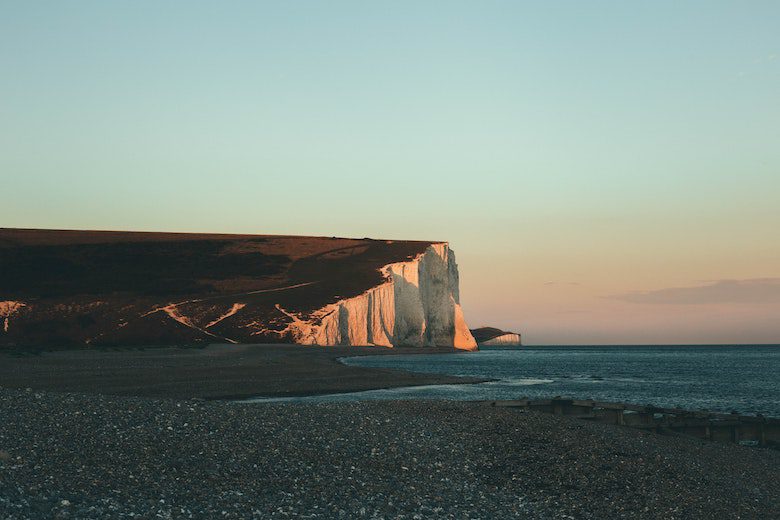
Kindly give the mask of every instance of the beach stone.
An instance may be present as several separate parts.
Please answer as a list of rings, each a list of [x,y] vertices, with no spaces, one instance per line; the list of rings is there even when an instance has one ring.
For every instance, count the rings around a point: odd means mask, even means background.
[[[780,453],[772,450],[659,435],[625,428],[465,402],[403,401],[288,404],[243,404],[221,401],[200,402],[44,392],[38,400],[24,390],[0,389],[0,443],[8,457],[0,467],[0,518],[11,520],[46,518],[112,519],[117,518],[571,518],[601,519],[622,518],[777,518],[780,510]]]

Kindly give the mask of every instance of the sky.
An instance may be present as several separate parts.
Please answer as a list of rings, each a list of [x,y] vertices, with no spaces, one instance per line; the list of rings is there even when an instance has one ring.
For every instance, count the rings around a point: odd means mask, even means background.
[[[449,241],[459,260],[464,315],[471,326],[492,325],[522,333],[526,344],[780,343],[780,3],[775,1],[543,2],[489,1],[458,2],[54,1],[0,1],[0,227],[290,234]]]

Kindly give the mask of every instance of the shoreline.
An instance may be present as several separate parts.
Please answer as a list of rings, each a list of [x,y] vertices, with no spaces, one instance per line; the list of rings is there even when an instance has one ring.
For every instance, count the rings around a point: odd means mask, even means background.
[[[339,358],[373,355],[436,354],[469,354],[450,348],[430,348],[397,347],[392,349],[373,347],[326,347],[277,344],[237,345],[214,344],[204,347],[124,347],[42,351],[24,355],[11,351],[0,351],[0,386],[8,388],[30,388],[47,391],[181,399],[232,400],[261,397],[299,397],[438,384],[467,384],[487,381],[483,379],[411,372],[404,370],[350,366],[340,363]]]
[[[313,398],[354,394],[365,392],[430,386],[490,383],[499,379],[417,372],[401,368],[379,368],[345,364],[344,359],[373,356],[414,355],[434,354],[468,355],[473,352],[444,347],[307,346],[290,344],[210,344],[203,346],[124,346],[72,349],[0,350],[0,387],[83,394],[216,401],[247,402],[254,400],[285,398]],[[676,411],[687,414],[728,415],[724,412],[683,407]],[[570,399],[585,402],[590,398],[551,394],[535,400]],[[631,401],[614,401],[610,404],[633,408],[644,405]],[[463,401],[472,403],[495,401],[489,398]],[[777,421],[780,417],[757,414],[768,419]],[[517,401],[529,399],[519,395],[509,399]],[[500,346],[485,350],[503,350]]]
[[[373,356],[414,355],[434,354],[468,355],[473,352],[444,347],[425,347],[323,346],[284,344],[210,344],[203,346],[120,346],[71,349],[43,348],[36,350],[0,350],[0,388],[9,388],[98,395],[241,402],[280,398],[313,398],[354,394],[370,391],[401,389],[429,386],[489,383],[498,379],[417,372],[400,368],[377,368],[345,364],[344,359]],[[687,408],[677,410],[689,414],[727,415],[723,412]],[[551,395],[534,398],[538,400],[560,399],[589,400],[585,398]],[[629,408],[643,405],[630,401],[611,402]],[[476,399],[463,402],[488,402],[496,399]],[[757,415],[773,420],[780,417]],[[484,350],[503,350],[500,346]],[[527,399],[519,394],[516,400]]]

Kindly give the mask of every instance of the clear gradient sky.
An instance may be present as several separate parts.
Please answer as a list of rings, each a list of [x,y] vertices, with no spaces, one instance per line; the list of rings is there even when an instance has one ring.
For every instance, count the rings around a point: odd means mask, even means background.
[[[465,315],[471,326],[491,325],[521,331],[528,344],[780,342],[780,1],[564,2],[463,2],[13,1],[0,0],[0,227],[234,232],[448,240],[459,256]]]

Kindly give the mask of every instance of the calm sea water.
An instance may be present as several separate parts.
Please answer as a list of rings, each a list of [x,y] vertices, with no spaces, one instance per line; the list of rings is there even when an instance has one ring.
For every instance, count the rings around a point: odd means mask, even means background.
[[[477,353],[351,357],[343,360],[346,364],[365,367],[394,368],[418,372],[490,378],[495,382],[463,385],[439,385],[292,399],[296,401],[309,400],[325,401],[371,399],[445,399],[466,400],[532,398],[563,396],[691,409],[766,415],[780,417],[780,346],[644,346],[570,347],[531,347],[483,350]]]

